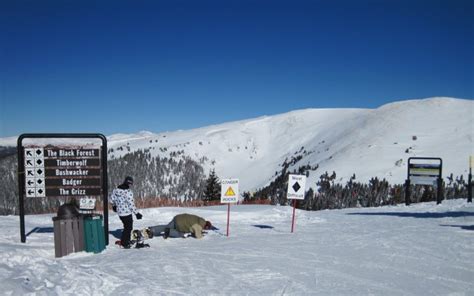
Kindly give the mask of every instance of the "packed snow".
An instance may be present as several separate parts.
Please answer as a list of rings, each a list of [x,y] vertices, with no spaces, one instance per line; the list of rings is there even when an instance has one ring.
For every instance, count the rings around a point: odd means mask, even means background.
[[[19,218],[15,216],[0,217],[2,232],[0,239],[0,283],[3,295],[474,295],[474,206],[463,199],[444,201],[441,205],[428,203],[375,208],[364,208],[311,212],[296,210],[295,232],[291,233],[292,208],[287,206],[231,205],[229,237],[226,237],[227,206],[195,208],[158,208],[141,210],[145,218],[135,222],[134,229],[168,222],[174,215],[185,212],[196,214],[212,221],[220,230],[210,232],[202,239],[165,239],[158,237],[147,240],[151,247],[142,249],[121,249],[113,244],[122,227],[117,215],[111,212],[109,240],[111,244],[100,254],[81,252],[55,259],[51,215],[26,215],[27,243],[19,243]]]

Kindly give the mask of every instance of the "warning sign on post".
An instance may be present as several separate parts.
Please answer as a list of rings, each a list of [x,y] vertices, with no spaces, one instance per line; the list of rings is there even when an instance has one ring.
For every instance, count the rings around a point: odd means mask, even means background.
[[[237,179],[223,179],[221,182],[221,203],[236,203],[238,202],[239,190],[239,180]]]
[[[306,180],[306,176],[302,175],[294,175],[290,174],[288,184],[287,199],[293,199],[304,200],[305,186]]]

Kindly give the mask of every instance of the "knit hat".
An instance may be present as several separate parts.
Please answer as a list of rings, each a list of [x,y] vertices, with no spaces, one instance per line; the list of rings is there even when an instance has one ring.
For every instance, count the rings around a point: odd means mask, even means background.
[[[213,226],[211,222],[210,221],[206,221],[204,227],[204,229],[208,230],[212,230],[213,228]]]
[[[124,181],[124,184],[131,185],[133,185],[133,178],[131,176],[127,176]]]

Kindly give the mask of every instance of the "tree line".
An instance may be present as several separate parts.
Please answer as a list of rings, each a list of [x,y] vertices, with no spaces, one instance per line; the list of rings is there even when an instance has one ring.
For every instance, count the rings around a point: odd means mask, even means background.
[[[297,208],[307,210],[337,209],[359,207],[375,207],[405,203],[405,186],[402,184],[390,184],[387,180],[376,177],[371,178],[368,183],[357,182],[355,174],[344,184],[336,183],[336,172],[329,173],[325,171],[319,178],[314,187],[316,190],[309,184],[309,189],[305,192],[305,200],[297,200]],[[244,192],[244,202],[255,202],[263,200],[269,200],[272,205],[288,205],[289,202],[286,197],[289,176],[290,172],[284,168],[279,176],[267,186],[258,190],[254,193]],[[444,194],[444,199],[467,198],[468,192],[468,183],[462,176],[454,178],[452,174],[443,183],[442,190]],[[436,201],[437,195],[437,191],[433,186],[417,185],[411,185],[411,203],[415,203],[432,201]],[[306,167],[301,167],[297,170],[293,170],[292,174],[304,174],[308,176],[309,172]]]
[[[148,150],[138,150],[118,158],[108,159],[108,178],[109,190],[108,194],[129,175],[133,176],[135,181],[133,189],[136,197],[136,202],[139,207],[174,206],[200,206],[220,203],[220,183],[219,178],[213,169],[206,176],[202,164],[195,161],[183,153],[173,153],[168,157],[152,156]],[[336,183],[336,172],[324,172],[315,184],[309,184],[304,200],[296,202],[298,208],[308,210],[338,209],[353,207],[373,207],[405,203],[405,187],[400,184],[390,184],[385,179],[373,178],[367,183],[357,182],[355,174],[344,184]],[[3,151],[0,157],[0,175],[3,179],[0,183],[0,215],[19,214],[17,165],[16,151]],[[299,159],[295,158],[283,162],[281,172],[276,172],[274,180],[267,186],[252,193],[248,192],[243,193],[244,203],[269,203],[275,205],[289,205],[286,197],[289,169],[290,165],[294,165]],[[32,214],[54,212],[60,205],[69,200],[50,198],[28,198],[25,203],[25,213]],[[446,178],[443,184],[443,191],[446,199],[467,197],[467,181],[460,177],[454,177],[452,174]],[[412,203],[436,200],[436,190],[430,186],[412,186]],[[317,170],[319,166],[306,165],[292,171],[291,174],[303,174],[307,176]],[[98,208],[102,206],[102,201],[99,197]]]

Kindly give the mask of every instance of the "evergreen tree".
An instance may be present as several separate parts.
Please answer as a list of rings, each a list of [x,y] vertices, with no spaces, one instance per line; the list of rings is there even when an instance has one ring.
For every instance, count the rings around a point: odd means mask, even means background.
[[[209,176],[207,180],[206,181],[206,185],[204,193],[204,200],[206,201],[219,200],[221,195],[221,190],[220,181],[216,174],[214,169],[212,169],[209,174]]]

